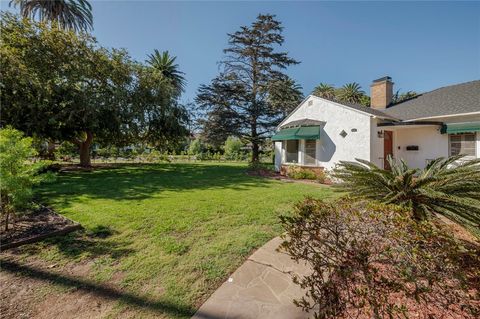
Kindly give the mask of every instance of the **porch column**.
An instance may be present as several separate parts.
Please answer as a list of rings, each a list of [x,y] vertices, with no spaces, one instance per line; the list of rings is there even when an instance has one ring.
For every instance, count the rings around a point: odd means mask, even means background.
[[[304,165],[305,144],[305,140],[299,140],[298,152],[298,164],[300,165]]]

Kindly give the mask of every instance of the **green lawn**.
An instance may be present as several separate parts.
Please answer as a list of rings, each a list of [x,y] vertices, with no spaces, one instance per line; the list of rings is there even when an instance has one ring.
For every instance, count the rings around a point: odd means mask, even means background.
[[[118,309],[132,306],[131,296],[141,297],[154,302],[145,302],[144,310],[140,305],[139,316],[148,313],[163,314],[167,317],[188,317],[245,259],[253,250],[282,232],[277,216],[288,213],[294,203],[307,195],[319,198],[332,196],[333,191],[327,186],[296,183],[289,183],[250,176],[245,173],[247,165],[239,164],[155,164],[151,165],[133,165],[87,172],[72,172],[61,174],[55,183],[42,186],[37,192],[42,201],[47,203],[66,216],[82,224],[86,229],[85,233],[51,240],[26,251],[43,259],[64,264],[92,259],[93,264],[89,278],[99,285],[112,285],[128,293],[125,298],[119,298]]]

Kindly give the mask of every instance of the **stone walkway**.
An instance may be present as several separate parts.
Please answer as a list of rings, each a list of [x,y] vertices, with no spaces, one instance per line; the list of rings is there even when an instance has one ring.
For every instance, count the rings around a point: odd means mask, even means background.
[[[254,319],[258,318],[267,319],[271,318],[280,319],[296,319],[313,317],[304,312],[293,304],[292,300],[301,298],[305,293],[300,287],[292,282],[291,275],[295,273],[301,275],[308,274],[310,270],[307,266],[296,263],[286,254],[275,251],[282,241],[278,236],[254,252],[244,264],[236,270],[226,282],[222,284],[202,306],[192,318],[197,319]]]

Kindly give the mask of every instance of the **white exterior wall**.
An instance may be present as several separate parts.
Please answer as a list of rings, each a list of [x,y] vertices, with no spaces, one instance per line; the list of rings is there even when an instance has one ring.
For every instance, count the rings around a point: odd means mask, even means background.
[[[431,126],[419,127],[420,126],[411,127],[405,126],[392,129],[386,127],[382,127],[383,130],[390,130],[394,131],[393,139],[394,157],[398,159],[403,158],[409,166],[417,168],[424,168],[429,160],[441,157],[449,157],[449,139],[448,134],[441,134],[440,130],[440,126]],[[470,115],[466,116],[459,116],[439,117],[431,120],[446,123],[458,123],[476,121],[480,121],[480,116],[476,115]],[[476,132],[476,157],[480,159],[480,132]],[[409,145],[419,145],[419,151],[407,151],[405,147]]]
[[[327,100],[311,96],[293,113],[281,124],[284,125],[293,121],[305,119],[310,119],[325,122],[321,126],[320,139],[317,143],[317,165],[331,170],[339,160],[347,160],[352,161],[356,158],[370,160],[371,156],[370,148],[371,122],[371,115],[358,111]],[[302,140],[299,146],[299,153],[300,164],[303,164],[303,156],[304,142]],[[348,134],[345,138],[340,135],[342,129]],[[313,105],[308,105],[311,100]],[[356,128],[356,132],[351,131]]]
[[[370,135],[370,147],[371,145],[370,154],[370,161],[379,167],[383,168],[384,164],[384,139],[378,136],[378,132],[384,129],[376,126],[381,121],[376,118],[371,118]]]
[[[283,157],[282,150],[282,142],[280,141],[276,141],[274,144],[275,165],[275,169],[276,171],[280,171],[280,169],[282,161],[282,155]]]
[[[399,159],[404,159],[410,167],[419,168],[423,168],[427,165],[429,160],[435,159],[439,157],[448,157],[449,153],[448,134],[440,134],[440,126],[429,126],[427,127],[406,127],[393,130],[393,148],[394,158]],[[420,149],[417,151],[407,151],[406,148],[409,145],[417,145]],[[389,129],[384,126],[385,131]]]
[[[477,142],[476,145],[476,157],[479,158],[480,158],[480,132],[477,132],[476,135]]]

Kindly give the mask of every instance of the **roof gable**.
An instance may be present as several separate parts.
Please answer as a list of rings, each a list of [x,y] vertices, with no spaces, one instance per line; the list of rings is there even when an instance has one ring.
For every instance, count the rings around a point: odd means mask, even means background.
[[[343,108],[351,109],[368,116],[375,116],[383,119],[394,120],[399,120],[386,114],[381,111],[368,107],[362,105],[340,102],[339,102],[324,98],[311,94],[304,99],[277,127],[278,128],[283,126],[293,114],[294,114],[306,103],[312,98],[323,100],[340,107],[345,107]]]

